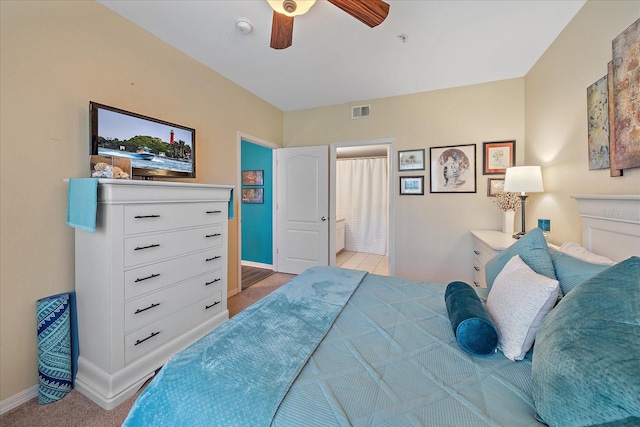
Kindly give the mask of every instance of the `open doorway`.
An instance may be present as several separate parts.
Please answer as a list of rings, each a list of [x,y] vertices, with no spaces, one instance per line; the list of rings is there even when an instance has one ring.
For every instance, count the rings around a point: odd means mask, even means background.
[[[331,217],[335,219],[330,225],[331,248],[330,261],[331,265],[363,270],[382,275],[393,274],[394,222],[394,205],[393,188],[394,170],[391,155],[394,151],[394,139],[376,140],[336,143],[331,145]]]
[[[276,145],[258,138],[238,133],[238,147],[239,169],[235,194],[239,201],[238,216],[239,223],[238,252],[240,261],[238,274],[239,278],[236,291],[229,292],[229,296],[239,292],[267,277],[272,274],[274,269],[273,248],[275,202],[274,202],[275,172],[275,153]]]

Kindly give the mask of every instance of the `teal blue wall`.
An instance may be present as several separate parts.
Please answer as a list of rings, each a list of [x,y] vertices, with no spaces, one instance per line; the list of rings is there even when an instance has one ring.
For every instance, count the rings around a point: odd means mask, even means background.
[[[273,168],[273,150],[269,148],[242,140],[241,145],[241,170],[264,170],[264,185],[254,188],[264,188],[264,204],[251,204],[241,203],[242,215],[241,233],[242,237],[242,260],[273,265],[272,250],[273,190],[272,186]],[[237,197],[241,201],[243,196],[240,191]]]

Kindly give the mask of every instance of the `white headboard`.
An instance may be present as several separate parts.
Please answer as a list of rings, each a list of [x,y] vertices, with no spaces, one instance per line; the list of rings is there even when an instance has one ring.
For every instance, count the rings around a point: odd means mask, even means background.
[[[640,195],[572,195],[578,204],[578,212],[582,218],[583,234],[582,245],[594,253],[605,256],[615,261],[621,261],[633,255],[640,256]]]

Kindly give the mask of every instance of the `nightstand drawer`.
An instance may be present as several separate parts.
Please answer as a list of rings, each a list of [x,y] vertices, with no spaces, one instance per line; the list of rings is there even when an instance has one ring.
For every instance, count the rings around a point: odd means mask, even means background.
[[[473,242],[473,251],[474,255],[473,262],[473,277],[474,285],[480,287],[487,287],[485,272],[485,267],[488,262],[500,252],[517,241],[509,234],[494,230],[472,230]]]
[[[488,250],[485,246],[479,245],[475,245],[474,248],[475,264],[483,267],[491,259],[495,256],[497,252]]]

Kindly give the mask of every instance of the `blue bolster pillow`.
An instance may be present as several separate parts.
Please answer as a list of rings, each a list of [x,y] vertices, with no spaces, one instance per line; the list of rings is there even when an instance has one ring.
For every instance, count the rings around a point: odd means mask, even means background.
[[[455,337],[460,347],[465,351],[473,355],[488,355],[494,352],[498,344],[498,333],[494,324],[473,288],[464,282],[455,281],[448,284],[445,294],[445,302]]]

